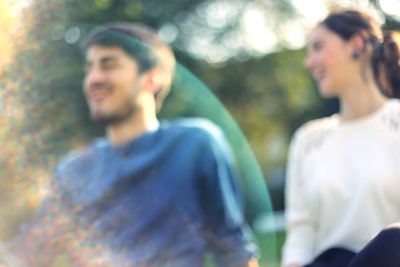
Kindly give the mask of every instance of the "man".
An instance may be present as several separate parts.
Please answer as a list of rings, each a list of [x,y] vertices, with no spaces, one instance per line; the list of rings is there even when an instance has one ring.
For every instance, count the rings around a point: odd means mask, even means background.
[[[194,267],[203,266],[205,256],[209,252],[218,266],[258,266],[256,258],[257,250],[239,207],[231,156],[227,143],[219,129],[208,121],[200,119],[188,119],[159,123],[156,115],[171,85],[175,64],[175,59],[171,49],[160,41],[155,33],[144,25],[119,23],[106,25],[95,30],[83,44],[86,60],[84,92],[93,120],[106,124],[107,136],[68,156],[56,167],[53,192],[37,216],[37,221],[27,228],[23,237],[14,244],[15,252],[31,266],[49,266],[59,251],[65,251],[77,266]],[[38,244],[46,251],[38,257]]]

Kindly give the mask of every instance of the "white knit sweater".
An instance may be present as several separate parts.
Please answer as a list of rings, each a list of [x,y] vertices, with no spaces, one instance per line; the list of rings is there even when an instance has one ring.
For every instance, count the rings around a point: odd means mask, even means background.
[[[286,212],[288,223],[288,234],[283,250],[282,266],[290,263],[305,264],[311,261],[324,250],[334,247],[343,247],[357,252],[376,234],[383,228],[389,224],[400,220],[400,100],[389,100],[382,108],[370,115],[353,121],[341,121],[337,115],[307,123],[296,132],[290,148],[286,189]]]

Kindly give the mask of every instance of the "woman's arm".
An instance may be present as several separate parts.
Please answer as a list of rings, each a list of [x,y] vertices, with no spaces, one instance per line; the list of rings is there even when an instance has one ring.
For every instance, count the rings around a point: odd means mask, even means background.
[[[282,266],[301,266],[312,260],[312,252],[316,233],[313,223],[315,217],[311,212],[307,203],[306,188],[306,176],[304,172],[304,161],[307,156],[307,151],[305,151],[306,137],[301,129],[295,135],[290,147],[288,160],[285,193],[287,228],[287,233],[282,255],[283,255]]]

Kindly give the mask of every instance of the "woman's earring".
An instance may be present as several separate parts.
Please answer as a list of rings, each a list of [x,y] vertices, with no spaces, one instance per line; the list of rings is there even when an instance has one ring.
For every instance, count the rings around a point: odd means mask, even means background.
[[[360,52],[356,50],[355,49],[352,53],[352,59],[357,60],[360,58]]]

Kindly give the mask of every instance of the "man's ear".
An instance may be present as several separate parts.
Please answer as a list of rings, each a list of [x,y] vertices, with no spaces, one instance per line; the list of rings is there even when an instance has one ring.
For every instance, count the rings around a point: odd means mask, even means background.
[[[163,84],[163,80],[164,74],[161,68],[157,67],[155,67],[151,69],[146,73],[146,84],[145,89],[153,94],[155,94],[159,91]]]

